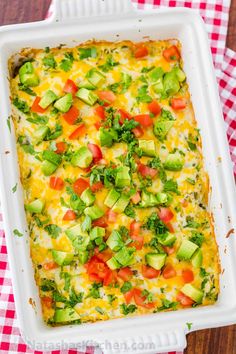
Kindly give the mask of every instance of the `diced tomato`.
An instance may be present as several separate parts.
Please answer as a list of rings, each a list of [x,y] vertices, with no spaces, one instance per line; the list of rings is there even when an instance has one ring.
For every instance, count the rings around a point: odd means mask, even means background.
[[[157,101],[155,100],[152,101],[152,102],[148,104],[148,108],[150,112],[156,116],[160,114],[161,110],[161,108]]]
[[[121,268],[118,272],[118,277],[125,281],[129,281],[132,278],[133,274],[132,270],[128,267],[123,267],[125,268]]]
[[[137,46],[134,52],[135,59],[136,57],[137,59],[140,58],[146,57],[149,53],[148,48],[144,45],[141,45]]]
[[[138,172],[144,177],[148,177],[149,175],[149,177],[153,178],[157,175],[158,171],[157,170],[147,166],[148,165],[141,164],[143,163],[138,163]]]
[[[94,110],[95,115],[96,115],[102,119],[103,121],[105,118],[105,110],[104,106],[97,106]]]
[[[140,222],[133,221],[130,225],[130,236],[134,241],[131,245],[135,247],[137,250],[141,250],[143,246],[144,240],[143,236],[140,234],[141,224]]]
[[[138,236],[140,233],[141,225],[142,225],[141,223],[136,221],[132,221],[130,225],[130,234],[133,236]]]
[[[95,123],[94,124],[94,125],[97,131],[98,130],[100,129],[102,125],[101,122],[97,122]]]
[[[98,227],[102,227],[106,228],[108,225],[107,223],[108,221],[106,216],[102,216],[104,217],[101,217],[97,219],[92,222],[93,227],[98,226]]]
[[[142,265],[142,274],[144,278],[151,279],[156,278],[160,275],[161,271],[159,270],[157,270],[151,267],[146,265]]]
[[[31,107],[31,111],[35,113],[43,113],[45,112],[47,108],[45,109],[41,108],[38,103],[40,103],[38,102],[42,99],[41,98],[37,96],[34,101]]]
[[[131,289],[131,290],[125,293],[124,296],[126,304],[130,304],[131,301],[134,295],[133,289]]]
[[[181,110],[186,108],[186,102],[185,98],[172,98],[170,102],[171,106],[174,110]]]
[[[150,116],[149,114],[139,114],[141,115],[137,115],[132,118],[139,123],[144,127],[149,127],[153,125],[153,120]]]
[[[104,278],[103,283],[103,285],[107,286],[113,284],[115,284],[117,281],[117,275],[116,271],[113,270],[113,271],[109,269],[108,273],[107,274]]]
[[[169,264],[165,266],[163,271],[162,274],[165,279],[169,279],[174,277],[176,276],[176,272],[174,268],[171,264]]]
[[[174,233],[175,231],[172,224],[169,222],[167,224],[166,222],[166,227],[167,227],[170,233]]]
[[[134,128],[133,127],[132,131],[136,138],[140,138],[144,133],[141,127],[138,126]]]
[[[67,144],[64,142],[60,142],[56,143],[56,145],[57,150],[54,152],[58,154],[62,154],[66,151],[67,147]]]
[[[96,192],[100,190],[104,187],[102,182],[100,181],[97,182],[92,185],[91,185],[90,189],[91,187],[92,192]]]
[[[114,273],[110,270],[106,264],[106,263],[101,260],[96,256],[93,256],[89,261],[87,264],[87,272],[90,278],[90,279],[96,277],[101,281],[105,282],[104,285],[109,285],[112,281],[113,283],[115,273]]]
[[[73,185],[73,189],[76,194],[80,196],[83,192],[85,190],[90,186],[88,181],[82,178],[78,178],[74,183]]]
[[[193,274],[192,270],[188,269],[186,269],[182,271],[182,277],[185,283],[191,283],[194,279],[194,272]]]
[[[44,306],[45,306],[49,309],[52,308],[53,300],[51,297],[47,296],[43,296],[42,298],[42,302]]]
[[[164,251],[169,255],[173,254],[175,252],[175,248],[173,247],[163,246]]]
[[[145,302],[147,297],[142,295],[142,290],[137,288],[134,288],[133,291],[134,296],[134,300],[137,306],[139,306],[150,309],[155,307],[155,306],[154,302],[148,302],[150,303]]]
[[[75,95],[78,90],[78,88],[76,84],[75,84],[73,80],[68,79],[66,82],[64,87],[63,90],[66,93],[72,93],[72,95]]]
[[[103,158],[102,152],[99,146],[95,144],[89,143],[88,144],[88,148],[91,152],[93,156],[93,160],[95,164],[96,163],[101,159]]]
[[[138,191],[131,197],[131,202],[132,200],[133,204],[138,204],[139,203],[141,199],[140,192]]]
[[[192,306],[194,303],[194,301],[190,298],[184,294],[180,291],[177,295],[176,300],[177,298],[177,301],[181,303],[184,306]]]
[[[117,219],[117,213],[116,213],[110,209],[108,209],[108,211],[106,213],[108,222],[111,223],[115,223]]]
[[[58,190],[62,190],[64,186],[64,182],[60,177],[56,177],[52,176],[50,178],[50,182],[49,184],[51,189]]]
[[[174,45],[168,48],[163,51],[163,56],[166,60],[170,62],[173,61],[178,61],[180,58],[180,54],[178,48]]]
[[[174,215],[170,209],[165,207],[160,207],[159,212],[158,210],[158,215],[160,219],[161,220],[165,223],[169,222],[174,216]]]
[[[111,91],[98,91],[97,93],[100,100],[104,101],[104,106],[107,106],[113,103],[116,99],[116,98],[115,94]]]
[[[122,109],[118,109],[117,112],[120,116],[119,122],[121,123],[119,124],[123,124],[126,119],[130,120],[132,117],[130,113]]]
[[[77,139],[85,134],[86,130],[85,126],[83,123],[81,124],[69,135],[69,139],[72,140],[73,140]]]
[[[108,261],[112,256],[113,255],[111,250],[108,248],[105,250],[101,252],[100,253],[98,248],[99,247],[95,248],[95,254],[99,260],[100,260],[104,262]]]
[[[75,124],[77,119],[78,119],[80,113],[78,109],[74,106],[72,106],[69,110],[69,111],[64,114],[63,113],[63,117],[68,124],[73,125]]]
[[[77,218],[76,213],[72,210],[67,210],[67,211],[63,217],[64,222],[65,221],[69,221],[74,220]]]
[[[43,264],[43,268],[46,270],[51,270],[57,268],[58,268],[58,264],[56,262],[52,261],[50,262],[48,262]]]
[[[101,283],[102,279],[96,274],[93,273],[89,275],[90,280],[93,282]]]

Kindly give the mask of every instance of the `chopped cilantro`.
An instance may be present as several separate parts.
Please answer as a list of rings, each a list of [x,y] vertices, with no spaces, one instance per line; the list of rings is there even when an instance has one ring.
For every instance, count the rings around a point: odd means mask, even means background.
[[[68,291],[70,287],[71,275],[69,273],[65,272],[61,272],[60,276],[61,276],[62,279],[64,279],[64,290],[67,291]]]
[[[102,285],[101,283],[93,283],[91,288],[90,288],[89,292],[87,296],[87,298],[91,297],[95,299],[101,298],[101,297],[100,293],[99,288],[103,286]]]
[[[67,52],[66,54],[65,52],[65,57],[60,63],[60,69],[61,69],[66,72],[70,71],[72,67],[73,63],[75,59],[74,60],[73,53],[71,52]]]
[[[91,57],[92,58],[96,58],[97,56],[97,49],[94,47],[90,47],[86,48],[80,48],[78,49],[79,53],[79,57],[82,61],[82,59],[86,59]]]
[[[41,282],[40,289],[45,292],[48,291],[52,291],[56,289],[56,285],[54,281],[49,279],[42,279]]]
[[[20,230],[14,229],[13,232],[15,236],[22,237],[23,235],[24,234],[19,231]]]
[[[44,125],[48,123],[49,118],[46,116],[41,116],[36,113],[33,113],[30,117],[26,119],[27,121],[33,123],[33,124],[37,124]]]
[[[121,291],[123,294],[126,293],[132,289],[132,284],[130,282],[126,281],[126,283],[125,281],[121,288]]]
[[[107,296],[109,304],[112,305],[112,303],[118,298],[116,296],[112,294],[108,294]]]
[[[10,132],[11,134],[11,123],[10,119],[12,118],[8,117],[7,120],[7,125]]]
[[[61,228],[58,226],[54,224],[50,224],[46,226],[45,226],[44,230],[53,238],[56,239],[59,235],[61,231]]]
[[[28,94],[32,96],[36,96],[36,93],[29,87],[21,83],[19,83],[18,86],[20,91],[26,92]]]
[[[193,220],[195,219],[191,216],[187,216],[186,219],[186,225],[183,227],[188,228],[196,228],[200,227],[200,224],[197,222]]]
[[[129,315],[127,314],[134,313],[136,311],[137,307],[134,305],[133,304],[127,305],[123,303],[123,304],[120,305],[121,311],[124,315]]]
[[[71,291],[69,301],[71,307],[74,307],[77,303],[81,303],[83,301],[83,297],[84,293],[82,292],[76,293],[74,289],[72,287]]]
[[[176,181],[172,179],[168,180],[164,183],[164,185],[163,191],[166,192],[172,192],[177,194],[178,196],[180,193],[178,189],[178,186],[177,181]]]
[[[169,309],[171,309],[175,310],[177,305],[178,305],[178,302],[172,302],[167,299],[161,299],[162,303],[162,306],[157,309],[157,311],[161,311]]]
[[[50,130],[50,131],[44,139],[46,141],[53,140],[57,138],[62,134],[63,130],[62,125],[59,125],[57,122],[56,125],[54,129],[55,130]]]
[[[191,330],[192,326],[193,323],[189,323],[187,322],[186,324],[189,331]]]
[[[161,118],[167,120],[175,120],[171,112],[170,111],[163,108],[162,107],[161,114]]]
[[[191,178],[187,178],[186,181],[192,185],[195,185],[196,181],[195,180]]]
[[[192,236],[188,239],[192,242],[196,244],[200,247],[201,247],[204,240],[205,239],[203,234],[201,232],[193,231],[192,232]]]
[[[205,269],[201,267],[200,270],[199,274],[201,278],[202,276],[203,278],[209,275],[208,271],[207,273]]]
[[[142,102],[144,103],[148,103],[152,102],[152,98],[151,97],[148,93],[148,85],[145,85],[141,86],[138,90],[138,96],[136,98],[138,103]]]
[[[44,66],[47,68],[50,68],[55,69],[57,65],[56,61],[55,60],[55,59],[52,54],[49,55],[44,57],[42,61]]]
[[[164,223],[160,220],[157,214],[158,213],[152,213],[148,218],[148,219],[144,227],[151,231],[152,231],[157,235],[163,234],[167,232],[168,230],[168,229]]]
[[[15,193],[17,189],[17,182],[13,188],[12,187],[12,192]]]
[[[113,55],[109,55],[107,58],[106,62],[102,65],[99,66],[99,67],[103,72],[107,72],[111,70],[116,66],[119,65],[119,62],[115,62],[112,56]]]
[[[125,215],[129,216],[127,217],[135,218],[136,214],[135,215],[135,211],[131,204],[129,204],[125,209],[124,211]]]
[[[25,101],[21,100],[17,97],[16,96],[13,100],[13,104],[17,109],[26,114],[28,114],[30,112],[30,108],[29,107]]]

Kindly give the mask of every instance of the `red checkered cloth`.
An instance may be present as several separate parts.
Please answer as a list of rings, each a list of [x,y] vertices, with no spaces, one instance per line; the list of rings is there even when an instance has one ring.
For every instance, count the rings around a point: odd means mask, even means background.
[[[230,1],[211,0],[205,1],[196,0],[192,1],[158,0],[133,0],[134,4],[139,8],[168,7],[187,7],[195,9],[199,11],[205,22],[209,37],[219,86],[219,90],[223,109],[232,160],[234,165],[234,172],[236,176],[236,77],[236,53],[229,49],[225,48],[226,37],[227,33],[229,6],[230,8]],[[7,254],[1,214],[0,215],[0,353],[5,354],[9,353],[14,354],[20,353],[45,354],[80,354],[75,350],[57,350],[48,352],[36,351],[32,350],[25,344],[21,338],[15,311],[14,300],[11,282],[11,276],[8,263]],[[82,353],[91,354],[98,354],[102,351],[89,347]],[[182,354],[180,353],[170,353],[173,354]]]

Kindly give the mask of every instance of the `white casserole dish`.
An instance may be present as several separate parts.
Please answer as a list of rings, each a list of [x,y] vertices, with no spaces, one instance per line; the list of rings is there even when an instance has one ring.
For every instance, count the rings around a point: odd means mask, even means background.
[[[188,331],[187,323],[193,323],[190,331],[236,323],[236,241],[234,235],[226,238],[227,232],[236,226],[235,188],[228,146],[207,37],[202,19],[193,10],[177,9],[142,11],[134,10],[128,0],[58,0],[55,4],[55,14],[48,20],[38,23],[8,26],[0,28],[0,96],[1,100],[0,111],[0,128],[1,132],[0,147],[0,180],[1,196],[10,266],[12,273],[16,306],[21,332],[26,343],[38,350],[66,349],[77,346],[78,350],[88,343],[100,345],[104,353],[148,354],[183,349],[186,345],[185,335]],[[127,39],[138,41],[149,39],[161,39],[178,38],[182,44],[182,53],[196,118],[200,129],[203,142],[203,152],[205,159],[205,166],[209,174],[212,190],[210,206],[215,222],[216,237],[219,248],[222,271],[220,282],[221,291],[218,302],[212,306],[136,317],[111,320],[104,322],[54,328],[47,327],[42,318],[38,290],[35,284],[32,264],[29,251],[28,234],[18,167],[14,131],[10,133],[7,124],[7,119],[11,112],[9,97],[8,66],[8,58],[25,47],[40,48],[57,46],[61,43],[72,46],[93,38],[97,40],[108,40],[113,41]],[[23,232],[24,236],[20,238],[14,237],[13,229]],[[18,182],[17,192],[13,194],[11,189]]]

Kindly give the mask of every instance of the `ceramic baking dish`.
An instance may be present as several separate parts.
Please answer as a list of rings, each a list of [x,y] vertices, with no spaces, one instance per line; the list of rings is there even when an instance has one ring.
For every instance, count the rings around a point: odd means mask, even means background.
[[[55,3],[54,16],[43,22],[2,27],[0,33],[0,128],[1,132],[0,145],[0,178],[1,196],[10,266],[12,273],[17,315],[24,340],[32,347],[41,350],[75,347],[79,349],[88,343],[100,346],[104,353],[148,354],[183,349],[186,344],[187,323],[192,323],[191,330],[228,325],[236,322],[236,240],[234,235],[225,237],[236,226],[235,189],[229,152],[209,46],[203,22],[199,15],[190,10],[180,8],[176,9],[144,11],[135,10],[128,0],[60,0]],[[182,54],[195,113],[202,137],[205,165],[210,177],[211,191],[210,209],[214,218],[216,235],[220,256],[222,272],[220,279],[221,292],[217,303],[213,306],[128,318],[118,319],[88,324],[50,328],[43,322],[37,288],[35,284],[33,270],[29,252],[28,234],[18,167],[14,131],[8,129],[7,120],[11,112],[9,96],[8,65],[8,58],[25,47],[40,48],[57,46],[62,43],[71,46],[92,39],[113,41],[127,39],[134,41],[165,39],[178,38],[182,44]],[[25,235],[20,238],[14,236],[13,229],[17,229]],[[18,183],[17,193],[13,193],[12,189]]]

